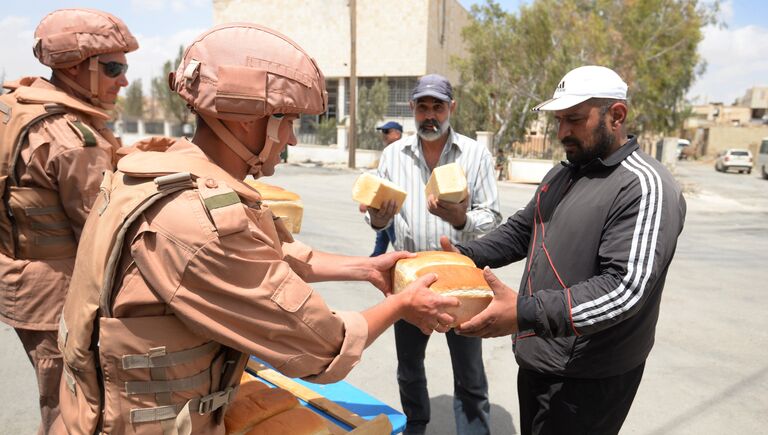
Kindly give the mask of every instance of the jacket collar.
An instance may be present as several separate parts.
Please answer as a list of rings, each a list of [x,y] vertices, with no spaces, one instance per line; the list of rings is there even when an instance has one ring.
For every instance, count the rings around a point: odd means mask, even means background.
[[[639,148],[637,141],[637,137],[633,135],[629,135],[627,141],[616,151],[605,159],[597,158],[580,168],[573,164],[567,161],[562,161],[561,164],[576,172],[588,172],[601,169],[613,167],[618,165],[623,161],[631,154]]]

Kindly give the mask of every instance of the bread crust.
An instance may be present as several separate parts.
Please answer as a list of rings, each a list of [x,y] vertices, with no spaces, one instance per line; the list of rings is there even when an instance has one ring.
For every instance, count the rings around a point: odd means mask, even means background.
[[[412,282],[420,277],[430,273],[437,273],[438,279],[429,287],[432,291],[447,296],[457,297],[461,303],[459,307],[448,309],[448,313],[457,318],[450,326],[454,327],[470,319],[487,307],[493,297],[493,292],[483,276],[482,270],[478,269],[470,258],[457,253],[441,251],[425,251],[417,253],[416,257],[399,260],[394,269],[393,284],[395,293],[401,292]]]
[[[240,435],[245,433],[254,426],[280,413],[300,406],[298,400],[288,391],[278,388],[270,388],[261,382],[248,382],[241,386],[235,400],[230,404],[224,417],[226,432],[233,435]],[[267,388],[262,388],[259,384]]]

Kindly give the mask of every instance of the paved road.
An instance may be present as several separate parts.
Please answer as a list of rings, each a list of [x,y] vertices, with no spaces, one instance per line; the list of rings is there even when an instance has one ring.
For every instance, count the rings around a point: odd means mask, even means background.
[[[768,432],[768,322],[764,297],[768,273],[768,182],[754,175],[718,174],[708,165],[685,161],[677,167],[676,175],[687,191],[688,217],[667,282],[655,345],[647,364],[644,379],[622,434],[755,434]],[[341,169],[285,166],[270,181],[302,194],[305,204],[305,218],[300,239],[319,249],[365,256],[372,250],[374,235],[364,224],[349,194],[357,172]],[[0,369],[0,404],[0,433],[33,433],[37,423],[33,377],[13,331],[4,326],[0,327],[0,346],[6,351]],[[508,337],[484,341],[484,355],[491,391],[493,432],[499,434],[519,432],[515,379],[516,367]],[[348,381],[399,409],[393,336],[389,331],[369,348],[360,364],[349,374]],[[440,335],[430,341],[426,362],[433,413],[429,434],[453,434],[452,385],[447,345]],[[326,283],[316,286],[331,306],[339,310],[362,309],[382,299],[377,290],[366,284]],[[502,214],[506,218],[530,199],[534,186],[501,183]],[[517,288],[523,265],[516,264],[498,270],[501,279]]]

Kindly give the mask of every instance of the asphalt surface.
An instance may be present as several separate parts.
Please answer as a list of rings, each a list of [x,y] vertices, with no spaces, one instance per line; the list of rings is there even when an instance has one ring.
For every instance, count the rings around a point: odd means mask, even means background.
[[[765,301],[768,277],[768,181],[752,175],[715,172],[711,164],[681,162],[674,173],[685,188],[688,207],[687,221],[667,280],[654,348],[647,362],[644,378],[622,432],[626,434],[756,434],[768,432],[768,305]],[[336,168],[281,166],[276,176],[266,180],[302,194],[306,212],[299,239],[320,250],[354,255],[368,255],[373,247],[374,233],[365,226],[350,193],[358,171]],[[0,323],[0,347],[5,353],[0,369],[0,434],[34,434],[37,426],[36,385],[32,371],[13,330]],[[484,341],[484,358],[490,385],[492,428],[496,434],[520,433],[515,379],[517,370],[509,338],[497,338]],[[389,330],[367,350],[359,364],[346,380],[396,408],[400,409],[395,371],[396,363],[393,334]],[[447,346],[443,337],[435,334],[429,344],[426,361],[433,417],[428,434],[454,434],[452,403],[452,378]],[[335,310],[361,310],[383,299],[379,292],[367,283],[323,283],[316,286]],[[535,186],[503,183],[499,185],[504,220],[527,202]],[[502,280],[514,288],[518,286],[523,264],[514,264],[496,271]]]

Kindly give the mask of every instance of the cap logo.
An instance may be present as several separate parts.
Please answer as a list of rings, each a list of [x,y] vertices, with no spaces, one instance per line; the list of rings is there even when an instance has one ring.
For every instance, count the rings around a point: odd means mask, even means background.
[[[565,82],[563,79],[557,86],[555,93],[558,93],[565,92]]]

